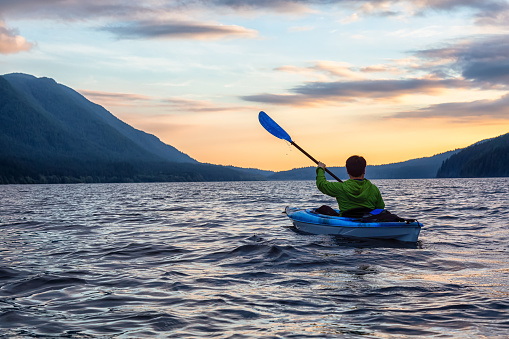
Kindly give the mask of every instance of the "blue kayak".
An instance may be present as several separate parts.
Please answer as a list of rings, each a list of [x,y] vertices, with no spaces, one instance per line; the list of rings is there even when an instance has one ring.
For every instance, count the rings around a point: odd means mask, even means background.
[[[312,209],[302,209],[291,207],[286,207],[285,212],[292,221],[297,230],[312,234],[325,234],[336,235],[345,237],[360,238],[385,239],[393,239],[404,242],[417,242],[420,231],[423,225],[417,221],[379,222],[365,222],[357,218],[349,218],[319,214]]]

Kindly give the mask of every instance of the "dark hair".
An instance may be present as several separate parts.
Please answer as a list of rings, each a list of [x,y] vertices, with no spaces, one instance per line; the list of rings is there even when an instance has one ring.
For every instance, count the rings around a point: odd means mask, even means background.
[[[355,177],[359,177],[364,173],[366,166],[366,160],[361,156],[354,155],[347,159],[346,164],[347,173],[352,176]]]

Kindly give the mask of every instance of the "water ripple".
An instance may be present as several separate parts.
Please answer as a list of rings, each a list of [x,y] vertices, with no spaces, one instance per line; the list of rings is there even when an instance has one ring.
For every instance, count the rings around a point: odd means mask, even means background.
[[[399,215],[418,219],[425,224],[418,244],[408,244],[392,241],[355,240],[323,235],[316,236],[297,233],[282,212],[286,205],[313,207],[324,204],[334,205],[334,200],[318,193],[312,181],[287,182],[186,183],[0,186],[0,255],[0,337],[143,338],[259,338],[406,338],[410,337],[503,338],[509,330],[509,298],[508,215],[509,179],[435,179],[431,180],[377,180],[388,208]]]

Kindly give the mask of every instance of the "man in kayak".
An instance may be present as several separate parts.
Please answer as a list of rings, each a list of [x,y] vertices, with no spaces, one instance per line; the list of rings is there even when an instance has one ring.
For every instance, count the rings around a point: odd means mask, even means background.
[[[370,210],[381,209],[385,209],[385,204],[378,188],[368,180],[364,178],[366,166],[366,161],[363,157],[354,155],[347,159],[346,164],[346,168],[350,178],[344,182],[328,182],[325,176],[325,164],[319,162],[316,171],[316,184],[319,190],[325,194],[336,198],[342,217],[345,211],[355,209],[359,211],[369,212]],[[323,206],[320,208],[327,208],[327,206]]]

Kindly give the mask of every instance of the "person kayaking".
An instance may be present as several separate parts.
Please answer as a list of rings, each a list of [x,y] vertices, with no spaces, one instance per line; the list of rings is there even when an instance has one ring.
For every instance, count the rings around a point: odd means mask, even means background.
[[[378,187],[365,178],[366,160],[361,156],[354,155],[348,158],[346,162],[346,168],[350,179],[343,182],[328,182],[325,176],[325,171],[326,165],[320,161],[316,170],[316,184],[318,189],[325,194],[336,198],[340,211],[340,216],[347,216],[348,211],[364,213],[377,209],[385,209],[385,204]],[[319,214],[338,215],[331,207],[325,205],[316,210]]]

